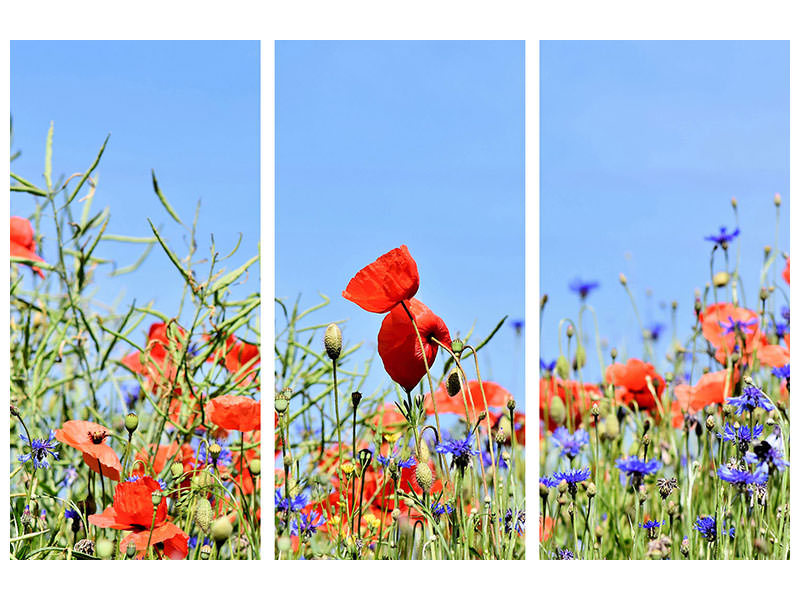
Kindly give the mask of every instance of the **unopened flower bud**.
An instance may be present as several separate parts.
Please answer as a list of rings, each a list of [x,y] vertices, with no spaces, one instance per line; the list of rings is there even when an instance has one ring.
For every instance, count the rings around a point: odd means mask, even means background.
[[[249,462],[249,471],[253,477],[260,475],[261,466],[260,459],[254,459]]]
[[[769,294],[767,288],[763,287],[762,286],[759,293],[759,297],[762,302],[767,300],[769,296]]]
[[[506,405],[509,411],[514,411],[516,408],[516,402],[513,396],[512,395],[508,395]]]
[[[736,209],[738,205],[738,202],[736,198],[732,196],[731,200],[731,204],[734,209]]]
[[[131,434],[138,428],[139,420],[138,416],[132,412],[125,417],[124,422],[125,429]]]
[[[463,341],[458,338],[451,341],[451,349],[456,356],[460,356],[463,351],[464,345]]]
[[[212,539],[219,545],[226,541],[229,538],[233,531],[233,526],[227,517],[219,517],[211,524],[210,531]]]
[[[592,416],[596,419],[598,418],[600,414],[600,410],[598,405],[596,402],[592,404],[591,412]]]
[[[713,433],[713,432],[715,428],[715,420],[713,415],[709,415],[706,420],[706,428],[709,433]]]
[[[780,194],[776,193],[774,197],[774,203],[776,207],[780,206],[781,204],[781,198]]]
[[[461,388],[459,373],[456,369],[450,370],[450,372],[446,381],[446,389],[449,396],[452,397],[456,395],[460,392]]]
[[[356,409],[358,406],[362,398],[362,394],[360,392],[356,391],[351,393],[351,402],[354,409]]]
[[[586,354],[585,347],[581,344],[579,344],[576,351],[573,363],[574,368],[576,371],[583,368],[586,363]]]
[[[569,363],[565,355],[559,355],[556,361],[556,366],[555,371],[558,376],[563,379],[568,379],[569,375]]]
[[[626,276],[622,273],[620,273],[619,276],[619,280],[622,285],[625,286],[627,285],[627,280]]]
[[[98,557],[102,559],[107,559],[111,557],[113,553],[114,549],[114,545],[112,541],[106,538],[102,538],[96,541],[95,550]]]
[[[724,271],[719,271],[713,275],[712,283],[716,287],[723,287],[727,285],[730,279],[729,273]]]
[[[616,360],[618,353],[617,349],[614,347],[612,347],[610,351],[610,355],[612,359],[612,360]]]
[[[594,482],[590,482],[587,486],[586,489],[587,497],[592,498],[596,495],[597,491],[596,486]]]
[[[570,324],[569,324],[566,329],[566,334],[568,338],[569,338],[573,337],[574,333],[574,327]]]
[[[557,487],[558,492],[562,494],[566,492],[568,487],[568,483],[565,479],[561,479]]]
[[[324,345],[329,358],[334,361],[338,359],[341,353],[342,347],[342,334],[340,328],[334,323],[332,323],[327,326],[324,336]]]
[[[684,557],[688,557],[689,553],[689,549],[690,549],[688,537],[684,537],[684,538],[681,543],[680,547],[680,551],[681,553]]]
[[[556,395],[551,399],[548,416],[550,420],[557,425],[560,425],[564,423],[566,419],[566,408],[562,399]]]
[[[415,472],[415,478],[419,486],[425,493],[429,492],[433,484],[433,475],[430,468],[426,462],[419,462],[416,467]]]
[[[174,479],[182,476],[184,471],[183,470],[183,465],[177,462],[173,462],[170,467],[170,471]]]

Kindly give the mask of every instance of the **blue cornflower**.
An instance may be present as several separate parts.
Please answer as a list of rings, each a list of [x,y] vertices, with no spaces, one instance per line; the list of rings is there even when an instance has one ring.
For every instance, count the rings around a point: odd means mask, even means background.
[[[698,517],[693,527],[695,530],[699,531],[700,535],[709,542],[715,542],[717,539],[717,524],[715,516],[708,516],[706,517]],[[733,526],[726,530],[723,523],[722,535],[729,535],[732,539],[735,535],[735,527]]]
[[[636,489],[640,486],[645,475],[651,475],[657,472],[662,466],[661,462],[656,459],[652,459],[646,462],[636,456],[632,456],[624,459],[618,458],[615,464],[619,469],[630,477],[630,485]],[[622,472],[620,477],[622,480]]]
[[[560,549],[557,549],[555,553],[555,558],[558,560],[572,560],[575,558],[573,553],[571,550],[564,548]]]
[[[662,323],[652,323],[647,329],[649,336],[652,341],[657,341],[659,338],[665,327]]]
[[[582,469],[574,469],[567,471],[554,473],[551,478],[557,486],[562,480],[567,482],[570,494],[574,496],[577,492],[577,483],[587,480],[591,476],[591,472],[589,468]]]
[[[432,513],[437,520],[444,514],[449,514],[453,512],[453,507],[448,503],[442,504],[436,501],[431,507]]]
[[[579,277],[570,282],[569,285],[569,289],[579,295],[581,299],[585,299],[591,291],[599,287],[599,282],[595,281],[582,281]]]
[[[545,371],[549,373],[552,373],[555,368],[556,364],[556,360],[550,361],[552,362],[547,362],[540,358],[540,368]]]
[[[777,377],[783,379],[789,380],[790,376],[790,364],[787,364],[781,367],[776,367],[772,369],[772,374]]]
[[[790,463],[784,459],[782,447],[781,434],[780,429],[776,426],[772,434],[765,439],[754,446],[753,451],[745,453],[745,461],[750,464],[758,464],[760,469],[763,466],[769,467],[770,472],[779,471],[783,471]]]
[[[65,469],[63,478],[61,482],[61,487],[68,488],[77,480],[78,474],[77,470],[74,466],[70,466]]]
[[[745,334],[750,334],[754,332],[758,322],[758,318],[755,317],[747,321],[735,320],[730,315],[727,319],[727,323],[720,321],[719,324],[722,328],[725,334],[734,334],[739,331]]]
[[[141,387],[138,385],[134,386],[127,386],[123,388],[123,398],[124,410],[127,412],[131,411],[135,406],[136,402],[141,396]]]
[[[514,509],[508,508],[503,519],[503,524],[504,530],[507,535],[511,534],[512,531],[516,531],[520,535],[524,534],[526,518],[524,510],[515,511]]]
[[[570,459],[574,459],[585,445],[589,443],[590,439],[588,432],[582,429],[576,429],[574,433],[570,434],[566,427],[560,426],[552,433],[552,440],[556,446],[561,448],[561,455],[566,456]]]
[[[716,244],[723,246],[724,249],[730,241],[731,242],[734,239],[739,235],[740,231],[738,227],[731,233],[727,233],[727,227],[720,227],[720,231],[718,235],[714,235],[706,236],[704,239],[708,241],[712,241]]]
[[[741,396],[737,397],[728,398],[727,402],[737,408],[736,414],[739,415],[745,410],[752,411],[759,407],[767,411],[771,411],[776,408],[772,403],[763,393],[760,389],[751,385],[745,387]]]
[[[552,478],[545,476],[539,478],[539,483],[544,485],[549,488],[557,487],[559,481],[556,480]]]
[[[199,536],[195,535],[189,537],[188,542],[188,547],[193,550],[197,545],[199,540]],[[210,538],[204,537],[202,545],[210,545]]]
[[[80,520],[80,516],[79,512],[73,509],[66,509],[64,514],[65,518],[65,519]]]
[[[20,438],[30,446],[31,450],[29,453],[19,456],[18,460],[23,463],[33,459],[34,468],[41,468],[46,469],[50,466],[47,460],[48,454],[58,460],[58,454],[55,450],[59,443],[55,439],[55,432],[51,429],[48,439],[37,439],[29,440],[27,436],[20,434]]]
[[[743,452],[747,451],[751,442],[758,438],[763,433],[763,426],[760,424],[756,424],[751,432],[750,428],[746,425],[738,427],[732,427],[727,421],[724,426],[724,432],[715,434],[721,439],[732,442]]]
[[[294,512],[302,510],[308,503],[308,496],[302,493],[292,498],[284,498],[281,490],[275,489],[275,511],[290,511]]]
[[[788,333],[790,328],[788,323],[774,323],[774,333],[779,339],[783,337]]]
[[[452,458],[452,464],[456,466],[463,471],[471,461],[472,456],[479,454],[479,451],[473,448],[473,442],[472,433],[469,433],[464,440],[459,440],[453,439],[441,442],[434,449],[439,453],[444,453],[451,454]]]
[[[725,465],[718,468],[717,474],[720,479],[743,488],[748,485],[760,485],[766,483],[768,477],[768,473],[766,467],[757,469],[754,473],[750,473],[747,469],[743,470]]]
[[[299,513],[297,518],[292,519],[291,526],[291,535],[301,535],[305,537],[309,537],[317,532],[318,527],[326,523],[326,519],[321,511],[312,510],[308,513]]]
[[[651,539],[655,539],[657,536],[657,529],[667,521],[660,521],[647,520],[647,521],[639,525],[639,527],[645,529]]]
[[[786,321],[788,326],[790,320],[790,308],[787,306],[783,306],[781,309],[781,317]]]
[[[412,456],[400,461],[400,454],[399,450],[396,446],[391,456],[385,457],[379,454],[375,453],[376,460],[385,467],[387,467],[392,459],[394,459],[399,468],[410,468],[416,466],[416,459]]]
[[[510,322],[510,325],[514,328],[516,333],[520,333],[522,329],[524,326],[524,320],[522,319],[515,319]]]

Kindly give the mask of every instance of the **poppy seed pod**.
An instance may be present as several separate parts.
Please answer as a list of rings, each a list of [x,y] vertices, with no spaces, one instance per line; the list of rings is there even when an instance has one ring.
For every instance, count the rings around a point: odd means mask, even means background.
[[[324,336],[324,345],[329,358],[334,361],[338,359],[341,353],[342,345],[342,336],[340,328],[334,323],[332,323],[327,326]]]
[[[712,283],[717,287],[723,287],[727,285],[730,279],[729,273],[725,271],[719,271],[713,275]]]
[[[135,543],[131,542],[129,542],[126,548],[126,557],[129,559],[133,559],[136,554],[136,547]]]
[[[208,544],[204,544],[201,548],[200,553],[200,558],[203,560],[207,560],[209,559],[211,555],[212,549]]]
[[[449,374],[446,383],[446,389],[449,396],[452,397],[456,395],[460,392],[461,388],[459,373],[456,369],[452,369]]]
[[[421,462],[427,463],[430,457],[430,450],[426,442],[422,438],[420,441],[419,454],[418,458],[420,463]]]
[[[423,492],[428,493],[432,487],[433,483],[433,475],[430,468],[426,462],[419,462],[416,467],[415,472],[415,478],[417,483],[423,491]]]
[[[291,539],[287,536],[281,536],[278,540],[277,545],[278,551],[283,553],[291,551]]]
[[[173,478],[177,478],[183,475],[183,467],[181,463],[174,463],[170,466],[170,470],[173,477]]]
[[[620,430],[620,426],[619,421],[615,413],[612,411],[606,419],[605,424],[605,433],[606,439],[610,440],[614,440],[619,436]]]
[[[566,419],[566,408],[564,402],[560,396],[557,395],[552,398],[549,409],[549,419],[556,425],[560,425],[564,423]]]
[[[557,358],[556,365],[556,374],[562,379],[568,379],[569,375],[569,364],[567,358],[562,354]]]
[[[451,348],[453,352],[456,356],[460,356],[463,351],[464,345],[463,341],[459,338],[457,338],[451,341]]]
[[[112,541],[105,538],[100,538],[96,543],[95,549],[98,557],[102,559],[107,559],[111,557],[113,553],[114,549],[114,545]]]
[[[211,525],[210,530],[211,536],[215,542],[219,545],[223,543],[229,538],[233,531],[233,526],[227,517],[219,517]]]
[[[124,424],[126,430],[131,434],[138,428],[139,420],[138,416],[132,412],[125,417]]]
[[[288,408],[289,404],[289,400],[288,395],[285,390],[277,393],[275,397],[275,408],[276,412],[281,415],[285,413]]]
[[[260,475],[261,465],[260,459],[254,459],[249,462],[249,470],[252,476],[255,477]]]
[[[158,508],[161,502],[163,496],[162,495],[160,491],[155,491],[151,493],[151,501],[153,505],[154,508]]]
[[[582,344],[577,346],[576,352],[573,363],[574,369],[577,370],[581,369],[585,366],[586,362],[586,352],[584,347]]]
[[[351,402],[354,409],[356,409],[358,406],[362,398],[362,394],[360,392],[356,391],[351,393]]]

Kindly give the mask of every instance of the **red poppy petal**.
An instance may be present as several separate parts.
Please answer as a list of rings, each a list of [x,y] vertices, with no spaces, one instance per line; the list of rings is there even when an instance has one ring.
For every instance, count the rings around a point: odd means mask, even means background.
[[[393,249],[359,271],[350,281],[343,293],[344,298],[352,301],[368,312],[383,313],[388,312],[401,301],[411,299],[417,292],[419,285],[419,277],[417,267],[406,246],[402,244],[400,248]]]

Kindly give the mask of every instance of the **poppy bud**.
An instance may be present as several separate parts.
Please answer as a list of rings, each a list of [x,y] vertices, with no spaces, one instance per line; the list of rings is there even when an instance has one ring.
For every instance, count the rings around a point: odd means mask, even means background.
[[[131,434],[138,428],[139,420],[138,416],[132,412],[125,417],[124,424],[126,430]]]
[[[200,498],[198,501],[195,512],[195,522],[202,531],[207,534],[212,520],[213,512],[210,501],[206,498]]]
[[[129,542],[127,546],[126,547],[126,557],[129,559],[133,559],[136,554],[136,546],[133,542]]]
[[[171,475],[172,473],[173,478],[177,478],[182,476],[183,474],[183,468],[182,464],[178,463],[173,463],[170,467]]]
[[[227,517],[219,517],[211,525],[210,530],[211,536],[219,546],[229,538],[233,531],[233,526]]]
[[[774,203],[776,207],[779,207],[781,204],[781,195],[776,193],[774,197]]]
[[[715,420],[713,415],[709,415],[706,420],[706,428],[709,433],[713,433],[715,426]]]
[[[567,358],[563,355],[559,355],[556,362],[556,372],[559,377],[563,379],[568,379],[569,375],[569,364]]]
[[[286,390],[277,393],[275,397],[275,410],[281,415],[285,413],[288,408],[289,404],[289,398]]]
[[[449,396],[452,397],[456,395],[460,392],[461,388],[459,374],[457,370],[453,368],[449,374],[446,383],[446,389]]]
[[[618,353],[618,352],[616,348],[614,347],[610,349],[610,354],[612,361],[617,359]]]
[[[485,506],[488,507],[491,505],[492,501],[490,496],[489,495],[485,495],[483,501]]]
[[[332,323],[327,326],[324,336],[324,344],[326,352],[330,359],[334,361],[338,359],[341,353],[342,345],[342,336],[340,328],[334,323]]]
[[[360,392],[356,391],[351,393],[351,402],[354,409],[358,409],[357,408],[362,398],[362,394]]]
[[[260,459],[254,459],[249,462],[249,471],[253,477],[260,475],[260,469],[261,465],[260,463]]]
[[[562,479],[559,483],[557,487],[558,492],[562,494],[566,492],[568,487],[568,484],[566,480]]]
[[[727,285],[730,279],[729,273],[724,271],[719,271],[713,275],[712,283],[713,283],[715,287],[723,287]]]
[[[396,522],[399,518],[401,513],[399,509],[396,508],[392,510],[391,515],[392,520]]]
[[[549,410],[549,418],[554,424],[559,425],[563,424],[566,419],[566,408],[561,397],[556,395],[551,399]]]
[[[732,196],[731,200],[731,204],[734,209],[736,209],[738,205],[738,202],[736,198]]]
[[[283,452],[283,463],[285,468],[289,468],[291,466],[292,460],[292,455],[291,453],[288,449]]]
[[[419,462],[416,467],[415,472],[415,477],[418,484],[425,493],[429,492],[433,483],[433,475],[430,468],[426,462]]]
[[[208,544],[204,544],[201,548],[200,553],[200,558],[203,560],[207,560],[210,558],[212,549]]]
[[[583,368],[586,363],[586,352],[584,347],[582,344],[576,348],[576,352],[573,364],[576,371]]]
[[[594,482],[590,482],[587,487],[586,490],[587,495],[590,499],[591,498],[595,496],[597,492],[596,486]]]
[[[764,257],[765,259],[768,258],[772,250],[771,246],[767,245],[765,245],[763,250],[764,252]]]
[[[567,327],[566,332],[567,337],[569,338],[573,337],[574,333],[574,328],[570,323]]]
[[[549,489],[547,485],[543,483],[539,483],[539,491],[540,497],[544,500],[546,500],[549,494]]]
[[[278,551],[282,553],[289,552],[291,549],[291,539],[287,536],[281,536],[278,540],[277,545]]]
[[[696,314],[699,314],[702,310],[702,303],[699,297],[696,297],[694,303],[694,310]]]
[[[627,285],[627,280],[626,276],[622,273],[620,273],[619,276],[619,280],[622,285],[625,286]]]
[[[427,444],[424,439],[421,439],[420,442],[419,454],[418,458],[419,462],[423,462],[427,463],[430,458],[430,450]]]
[[[767,300],[769,295],[768,290],[764,287],[763,286],[760,290],[759,296],[760,300],[765,301]]]
[[[96,553],[99,558],[104,559],[110,558],[112,556],[114,549],[114,544],[109,540],[105,538],[102,538],[96,541]]]

